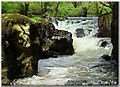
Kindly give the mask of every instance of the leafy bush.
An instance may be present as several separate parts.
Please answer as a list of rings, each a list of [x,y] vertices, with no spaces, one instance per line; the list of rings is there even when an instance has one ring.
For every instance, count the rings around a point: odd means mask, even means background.
[[[6,12],[8,13],[16,13],[18,12],[14,9],[11,9]]]

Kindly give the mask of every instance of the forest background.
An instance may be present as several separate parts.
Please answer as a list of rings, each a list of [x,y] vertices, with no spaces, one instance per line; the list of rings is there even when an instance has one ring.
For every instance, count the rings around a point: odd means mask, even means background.
[[[44,15],[54,16],[71,17],[71,16],[74,17],[85,17],[85,16],[89,17],[93,17],[97,16],[98,17],[103,15],[104,14],[110,14],[112,11],[112,9],[111,9],[114,3],[110,2],[2,2],[2,13],[18,13],[31,17],[33,15],[37,15],[46,16]]]
[[[48,16],[53,17],[99,17],[99,27],[101,31],[105,31],[101,33],[97,36],[101,36],[105,37],[103,36],[111,37],[111,30],[112,14],[112,9],[115,4],[114,2],[97,2],[99,1],[93,2],[94,1],[90,2],[71,2],[73,1],[69,2],[59,2],[55,1],[57,2],[2,2],[2,14],[7,13],[17,13],[28,16],[30,18],[34,21],[38,21],[42,19],[40,18],[44,18]],[[108,32],[107,34],[105,33],[106,31]]]

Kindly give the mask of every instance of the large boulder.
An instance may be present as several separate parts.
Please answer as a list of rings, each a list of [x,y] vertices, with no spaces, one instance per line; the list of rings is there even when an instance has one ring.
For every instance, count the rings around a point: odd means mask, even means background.
[[[2,64],[3,62],[2,66],[3,68],[6,67],[7,78],[6,76],[3,76],[2,84],[4,79],[10,79],[11,81],[15,79],[27,76],[30,76],[34,74],[37,74],[37,64],[39,59],[48,58],[54,55],[54,53],[67,55],[68,54],[73,54],[74,52],[74,50],[72,46],[72,34],[66,31],[62,31],[55,29],[55,28],[51,22],[46,22],[43,18],[41,21],[37,22],[32,21],[31,19],[25,16],[18,14],[3,14],[2,17]],[[56,36],[61,37],[59,38],[53,38]],[[54,47],[57,50],[53,50]],[[8,84],[10,82],[4,82]],[[59,43],[60,41],[60,45]],[[62,47],[62,51],[61,49]],[[66,49],[63,49],[64,48]]]
[[[6,65],[8,68],[8,78],[11,80],[15,79],[13,78],[18,78],[22,76],[26,76],[34,74],[36,71],[36,61],[41,57],[42,49],[40,43],[40,41],[38,42],[35,40],[40,39],[39,34],[37,28],[38,25],[27,17],[19,14],[3,14],[2,17],[2,47],[4,55],[3,57],[3,61],[5,61]]]
[[[42,41],[43,43],[42,48],[44,52],[44,58],[55,57],[57,57],[54,55],[70,55],[74,53],[74,50],[72,44],[73,40],[72,39],[72,34],[70,32],[62,30],[55,29],[55,28],[51,22],[45,22],[47,23],[41,22],[41,26],[44,28],[40,29],[41,34],[40,32],[40,37],[41,37],[43,41]]]
[[[49,53],[53,54],[54,55],[71,55],[75,52],[74,51],[72,44],[73,40],[72,39],[72,34],[69,32],[61,30],[57,30],[53,33],[52,40],[53,41],[55,42],[51,44],[49,48]]]
[[[55,40],[55,42],[50,46],[49,51],[51,53],[54,55],[72,55],[74,52],[73,45],[72,47],[71,41],[69,41],[65,38],[63,38],[59,40]]]

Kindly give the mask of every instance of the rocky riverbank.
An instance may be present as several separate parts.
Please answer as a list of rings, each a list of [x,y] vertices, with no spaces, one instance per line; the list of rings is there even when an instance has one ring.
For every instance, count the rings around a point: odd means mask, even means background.
[[[74,53],[74,50],[72,44],[72,37],[71,33],[66,31],[60,30],[55,29],[54,25],[50,22],[46,22],[43,18],[41,21],[37,22],[32,21],[31,19],[25,16],[18,14],[3,14],[2,17],[2,84],[8,84],[12,81],[16,79],[28,76],[33,76],[31,75],[37,74],[37,64],[39,59],[43,59],[51,57],[57,57],[57,55],[70,55]]]

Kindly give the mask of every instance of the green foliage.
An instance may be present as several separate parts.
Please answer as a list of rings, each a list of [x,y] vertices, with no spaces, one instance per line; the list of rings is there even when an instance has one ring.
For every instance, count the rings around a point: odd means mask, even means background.
[[[58,13],[54,12],[50,14],[50,16],[54,16]]]
[[[20,7],[20,3],[24,3],[22,2],[2,2],[2,13],[19,13]]]
[[[39,17],[34,17],[34,19],[38,20],[42,18]]]
[[[90,17],[91,17],[92,15],[99,16],[103,14],[108,13],[112,11],[111,8],[104,6],[99,2],[73,2],[75,3],[71,2],[60,2],[60,3],[57,9],[58,9],[56,13],[56,11],[57,3],[59,2],[29,2],[29,12],[28,12],[31,16],[31,14],[34,15],[38,15],[38,14],[42,15],[46,16],[44,15],[57,16],[61,16],[65,17],[70,16],[82,16],[84,13],[84,9],[82,8],[86,7],[87,9],[87,16]],[[23,2],[2,2],[2,13],[20,13],[21,11],[21,14],[25,12],[24,11],[25,3]],[[109,2],[102,2],[105,4],[109,6]],[[75,5],[76,3],[76,7],[75,9]],[[35,19],[36,21],[36,18]]]
[[[50,14],[46,12],[44,15],[50,15]]]
[[[8,17],[4,17],[4,19],[8,19]]]
[[[105,8],[102,13],[103,14],[108,13],[112,11],[110,8]]]
[[[16,10],[12,9],[11,9],[6,12],[8,13],[17,13]]]
[[[33,18],[29,18],[33,21],[36,22],[40,22],[42,19],[43,18],[37,16]]]

